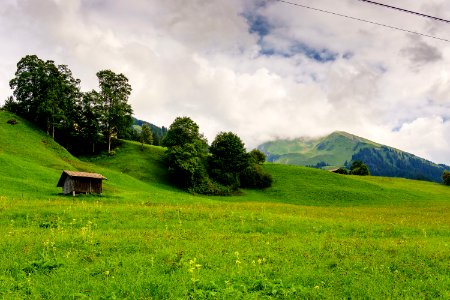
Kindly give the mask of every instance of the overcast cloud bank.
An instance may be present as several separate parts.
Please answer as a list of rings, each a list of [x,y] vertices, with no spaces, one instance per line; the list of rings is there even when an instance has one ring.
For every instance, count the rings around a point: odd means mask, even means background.
[[[8,84],[21,57],[31,54],[69,66],[75,76],[81,79],[84,92],[97,87],[96,72],[104,68],[123,73],[130,79],[133,90],[130,102],[137,117],[161,126],[169,126],[176,116],[189,116],[199,124],[210,142],[219,131],[232,131],[240,135],[249,148],[271,139],[324,135],[336,130],[342,130],[413,153],[436,162],[450,164],[450,43],[439,41],[273,1],[169,0],[165,1],[73,0],[7,0],[0,9],[0,105],[12,93]],[[450,25],[365,4],[359,1],[294,0],[298,3],[449,39]],[[442,0],[412,1],[401,0],[395,5],[449,19],[450,2]]]

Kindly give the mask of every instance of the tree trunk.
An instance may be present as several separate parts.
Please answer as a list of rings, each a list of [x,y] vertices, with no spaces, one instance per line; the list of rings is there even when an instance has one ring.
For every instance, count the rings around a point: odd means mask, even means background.
[[[111,152],[111,134],[108,134],[108,154],[112,153]]]

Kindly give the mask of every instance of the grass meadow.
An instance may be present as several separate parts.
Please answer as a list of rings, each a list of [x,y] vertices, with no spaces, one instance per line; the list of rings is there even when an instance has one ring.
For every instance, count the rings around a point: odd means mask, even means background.
[[[163,149],[130,142],[124,142],[112,157],[102,156],[91,159],[76,159],[29,124],[18,118],[20,124],[13,126],[5,124],[10,115],[0,111],[0,261],[0,298],[5,299],[269,299],[369,298],[450,299],[450,188],[433,183],[389,178],[343,176],[319,170],[270,164],[264,166],[274,177],[274,187],[262,191],[244,190],[241,195],[229,197],[211,197],[191,195],[169,186],[161,160]],[[56,184],[63,169],[100,172],[107,177],[103,195],[62,196]]]

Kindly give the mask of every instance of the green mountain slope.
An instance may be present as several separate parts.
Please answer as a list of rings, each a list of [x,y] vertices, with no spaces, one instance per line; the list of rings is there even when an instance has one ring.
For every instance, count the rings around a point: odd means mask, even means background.
[[[372,175],[379,176],[400,177],[412,179],[417,179],[441,182],[441,175],[445,169],[450,169],[450,167],[443,165],[439,165],[411,154],[399,150],[394,148],[379,144],[363,138],[343,132],[335,132],[327,136],[321,138],[313,139],[301,138],[293,140],[283,140],[268,142],[259,146],[258,149],[266,153],[268,157],[268,161],[277,163],[317,167],[320,168],[330,169],[344,166],[348,167],[351,161],[360,160],[368,165]]]

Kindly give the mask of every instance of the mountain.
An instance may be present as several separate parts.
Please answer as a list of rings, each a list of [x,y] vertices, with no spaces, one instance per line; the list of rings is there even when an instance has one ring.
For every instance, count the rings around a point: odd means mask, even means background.
[[[361,160],[369,167],[371,174],[377,176],[400,177],[438,182],[442,182],[442,175],[443,171],[450,168],[449,166],[436,164],[432,162],[403,151],[387,146],[341,131],[336,131],[327,136],[319,138],[301,138],[290,140],[278,140],[265,143],[257,147],[265,153],[269,162],[307,166],[326,169],[331,169],[344,166],[348,168],[351,162],[355,160]]]

